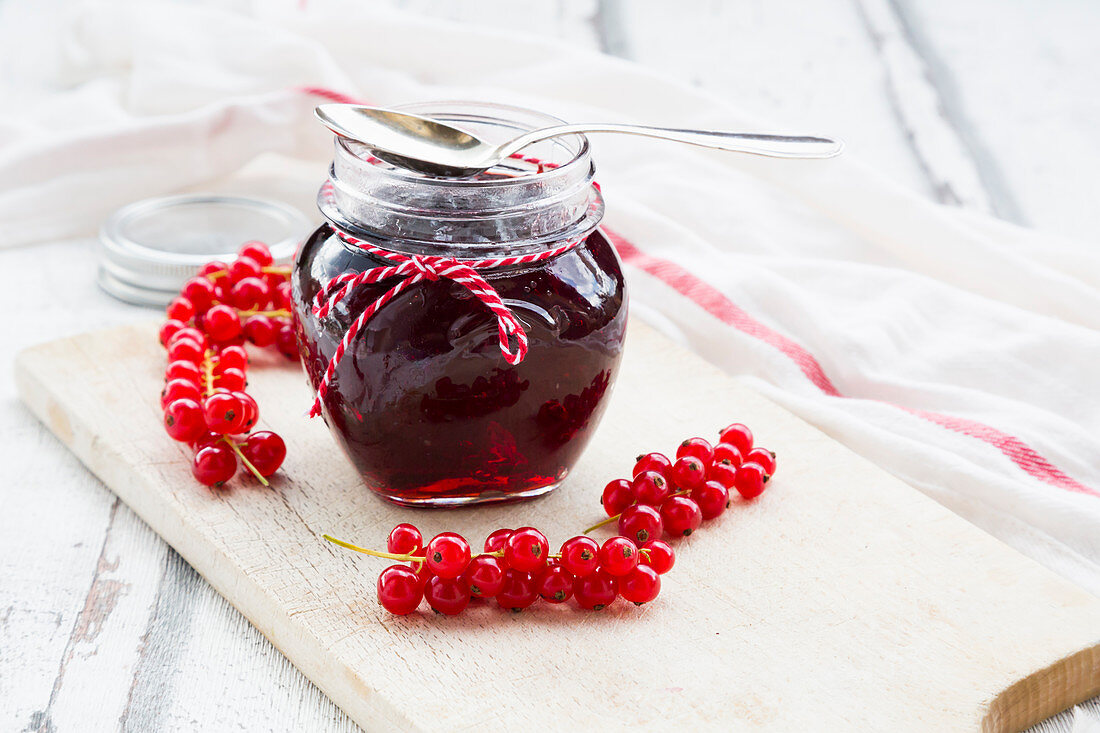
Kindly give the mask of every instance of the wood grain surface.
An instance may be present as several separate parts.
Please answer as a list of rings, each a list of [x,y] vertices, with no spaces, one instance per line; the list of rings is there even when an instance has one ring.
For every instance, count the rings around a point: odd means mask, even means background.
[[[559,491],[522,507],[486,507],[444,512],[399,509],[370,496],[320,423],[300,416],[310,396],[298,367],[274,364],[253,369],[250,387],[266,410],[261,422],[283,434],[294,449],[270,491],[240,478],[225,492],[204,491],[189,476],[187,451],[162,437],[157,396],[163,357],[151,324],[86,334],[26,350],[17,360],[16,379],[23,399],[56,436],[356,722],[368,727],[410,729],[631,727],[675,729],[694,725],[730,729],[1018,730],[1100,692],[1100,601],[1003,545],[801,421],[640,324],[632,326],[624,365],[605,424],[581,463]],[[598,491],[607,480],[627,472],[637,452],[671,448],[684,436],[709,432],[734,418],[746,421],[780,455],[781,469],[761,501],[736,504],[720,519],[678,545],[679,559],[659,600],[641,609],[620,603],[599,614],[543,605],[516,616],[482,606],[453,619],[422,612],[406,618],[387,615],[374,600],[374,579],[385,563],[346,552],[319,540],[323,531],[376,547],[394,522],[413,520],[428,534],[450,528],[479,540],[493,528],[521,521],[540,526],[557,544],[599,516]],[[103,561],[68,655],[74,656],[118,597],[117,569]],[[158,614],[171,615],[180,599],[158,599]],[[153,575],[135,597],[154,592]]]

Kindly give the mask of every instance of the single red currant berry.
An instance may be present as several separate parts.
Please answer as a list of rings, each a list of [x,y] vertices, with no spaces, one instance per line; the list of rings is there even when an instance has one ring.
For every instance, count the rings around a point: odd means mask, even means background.
[[[416,610],[423,598],[424,583],[410,568],[400,565],[394,565],[385,569],[379,576],[377,586],[378,599],[383,608],[396,615],[406,615]]]
[[[233,305],[242,310],[250,310],[259,309],[265,306],[270,302],[271,296],[270,288],[265,280],[259,277],[246,277],[235,283],[230,290],[229,298]]]
[[[733,423],[721,431],[720,436],[720,443],[730,443],[737,448],[743,456],[753,448],[753,435],[750,429],[745,425],[738,423]]]
[[[654,471],[667,479],[672,466],[671,461],[664,455],[657,452],[653,452],[638,457],[631,476],[635,477],[645,471]]]
[[[172,346],[168,348],[168,359],[171,361],[187,361],[198,365],[202,364],[205,354],[205,350],[200,346],[189,339],[181,339],[174,342]]]
[[[615,576],[625,575],[637,566],[639,559],[637,545],[629,538],[622,536],[615,536],[605,541],[599,552],[600,566],[609,574]]]
[[[248,341],[261,348],[274,344],[278,331],[272,319],[263,315],[255,315],[247,318],[243,325],[243,332]]]
[[[672,469],[671,479],[678,488],[690,491],[703,483],[706,479],[706,470],[700,459],[690,456],[677,459]]]
[[[502,550],[508,538],[513,534],[514,530],[503,528],[493,531],[486,539],[484,545],[484,552],[489,553],[494,553]]]
[[[400,523],[391,530],[387,538],[387,551],[393,554],[418,555],[423,548],[423,538],[421,532],[413,525],[409,523]]]
[[[635,502],[634,491],[631,482],[624,479],[617,479],[610,482],[605,486],[601,500],[604,509],[608,516],[615,516]]]
[[[620,517],[618,524],[618,529],[620,534],[633,540],[638,544],[642,544],[652,539],[659,539],[663,530],[663,524],[661,516],[657,509],[648,505],[636,504],[625,510]]]
[[[206,426],[210,431],[222,434],[235,434],[240,433],[245,419],[244,407],[236,396],[230,393],[219,392],[208,396],[204,401],[202,407]]]
[[[184,326],[186,327],[179,329],[170,337],[166,343],[166,348],[171,348],[177,341],[186,339],[205,349],[206,345],[206,338],[204,333],[197,328]]]
[[[575,578],[573,590],[575,599],[580,607],[591,610],[600,610],[613,603],[618,595],[618,583],[616,578],[608,573],[604,569],[600,568],[588,576]]]
[[[660,592],[661,582],[659,575],[652,567],[645,565],[639,565],[626,575],[619,579],[618,589],[621,596],[627,601],[632,602],[639,606],[655,599]]]
[[[230,345],[222,348],[218,351],[216,364],[214,369],[215,373],[219,373],[228,368],[235,368],[243,371],[247,369],[248,363],[248,356],[246,351],[242,346]]]
[[[290,309],[292,302],[292,289],[289,282],[282,282],[275,290],[273,298],[273,304],[278,308]]]
[[[546,537],[537,529],[530,527],[524,527],[516,530],[506,541],[504,547],[504,560],[507,567],[522,571],[534,573],[540,571],[545,567],[549,549]]]
[[[228,269],[227,263],[220,261],[212,261],[203,265],[199,270],[197,274],[200,277],[211,279],[211,275],[216,277],[225,273]]]
[[[254,398],[242,391],[234,391],[231,393],[240,400],[244,408],[244,417],[242,421],[242,433],[247,433],[256,425],[259,415],[259,408],[257,403]]]
[[[714,463],[707,471],[706,477],[707,481],[714,481],[729,489],[733,487],[737,469],[735,465],[727,459],[723,459],[723,461]]]
[[[632,493],[638,503],[653,506],[659,506],[664,499],[670,493],[671,489],[665,477],[654,471],[647,470],[637,475],[632,482]]]
[[[640,563],[651,567],[659,574],[664,574],[671,570],[675,562],[675,554],[672,547],[665,541],[660,539],[655,539],[645,543],[639,548]]]
[[[215,305],[207,311],[204,317],[204,325],[208,335],[214,341],[220,343],[226,343],[231,341],[241,334],[241,326],[239,317],[234,309],[226,305]]]
[[[168,319],[161,326],[158,332],[158,338],[160,343],[166,347],[170,338],[174,335],[181,329],[185,327],[185,323],[175,319]]]
[[[177,320],[185,323],[191,320],[195,315],[196,311],[191,301],[184,297],[180,296],[172,300],[166,308],[166,314],[169,319]]]
[[[424,595],[430,606],[435,612],[446,615],[458,615],[469,605],[471,598],[470,586],[461,578],[445,578],[436,576],[429,579],[425,586]]]
[[[537,582],[539,595],[548,602],[556,604],[566,602],[573,594],[574,576],[556,561],[552,561],[546,570],[539,578]]]
[[[561,565],[574,576],[581,577],[588,575],[595,571],[599,565],[599,546],[597,542],[588,536],[581,535],[572,538],[563,543],[560,550],[561,560]]]
[[[202,446],[195,454],[192,465],[193,476],[204,485],[212,487],[219,487],[232,478],[237,470],[237,459],[235,453],[227,446],[220,444]]]
[[[499,594],[504,584],[504,569],[498,558],[487,554],[477,555],[472,559],[462,577],[468,585],[473,596],[484,598],[493,598]]]
[[[276,336],[275,345],[278,352],[291,361],[298,361],[300,358],[296,336],[293,328],[288,325],[280,328]]]
[[[180,398],[171,402],[166,406],[164,414],[164,424],[166,432],[176,441],[189,442],[196,440],[206,432],[206,427],[203,417],[203,412],[199,403],[193,399],[187,398]]]
[[[259,241],[250,241],[241,246],[238,252],[238,257],[252,259],[262,267],[272,266],[274,258],[266,244]]]
[[[761,466],[769,477],[775,473],[776,467],[776,462],[775,453],[764,448],[756,447],[751,450],[744,458],[744,462],[754,462]]]
[[[261,267],[258,262],[250,257],[239,257],[229,265],[228,271],[230,282],[235,284],[246,278],[261,276]]]
[[[696,502],[686,496],[675,496],[669,498],[662,504],[660,513],[665,531],[671,536],[689,536],[701,525],[703,518],[700,508]]]
[[[743,462],[743,457],[739,449],[731,443],[719,443],[714,450],[713,464],[729,461],[735,468]]]
[[[187,298],[192,304],[196,313],[204,313],[213,305],[216,295],[215,286],[206,277],[196,277],[187,281],[181,289],[181,295]]]
[[[515,612],[519,612],[533,604],[538,598],[538,586],[537,579],[529,573],[512,568],[504,571],[502,586],[496,597],[498,603],[501,607]]]
[[[240,447],[243,454],[262,476],[269,477],[275,473],[283,463],[287,452],[285,443],[279,435],[270,431],[258,431],[248,436]]]
[[[247,385],[247,379],[244,371],[236,368],[226,368],[216,375],[214,381],[215,385],[229,391],[241,391],[245,389]]]
[[[702,438],[697,437],[688,439],[682,442],[678,448],[676,454],[677,459],[687,456],[695,457],[702,463],[704,467],[709,467],[714,458],[714,449],[708,441]]]
[[[430,540],[425,548],[427,564],[432,573],[443,578],[457,578],[464,572],[471,559],[471,548],[468,542],[461,536],[452,532],[444,532],[437,535]]]
[[[202,399],[202,393],[198,385],[190,381],[182,379],[172,379],[167,382],[161,394],[161,400],[162,408],[166,408],[168,404],[178,399],[188,399],[193,400],[197,403],[201,403]]]
[[[204,377],[200,369],[195,363],[187,361],[175,361],[168,364],[165,374],[166,381],[180,379],[191,382],[195,384],[202,384]]]
[[[747,500],[755,498],[761,494],[769,477],[762,466],[752,462],[748,462],[741,465],[737,470],[734,487],[743,498]]]
[[[730,501],[728,489],[721,483],[717,481],[708,481],[691,492],[690,497],[698,506],[704,520],[714,519],[722,514],[728,508]]]

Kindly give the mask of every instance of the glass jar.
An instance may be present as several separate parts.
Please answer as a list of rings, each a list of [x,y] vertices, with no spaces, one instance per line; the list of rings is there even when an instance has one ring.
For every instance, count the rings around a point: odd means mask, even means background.
[[[350,326],[407,274],[361,284],[319,317],[315,306],[332,278],[393,266],[396,259],[447,257],[464,264],[494,258],[524,258],[536,261],[475,269],[521,325],[527,339],[527,355],[515,364],[503,354],[498,316],[468,287],[444,275],[421,278],[385,301],[350,339],[328,381],[320,412],[371,490],[399,504],[444,506],[535,497],[558,486],[578,459],[603,414],[620,361],[627,317],[627,295],[619,261],[608,239],[596,228],[604,211],[585,137],[575,134],[534,145],[517,158],[470,179],[429,177],[380,162],[358,143],[337,137],[330,178],[319,195],[319,208],[328,221],[306,240],[297,256],[292,284],[299,345],[310,382],[317,391]],[[523,132],[560,123],[558,119],[521,108],[458,102],[417,105],[401,109],[455,124],[490,142],[502,142]],[[508,334],[506,344],[517,352],[518,334]]]

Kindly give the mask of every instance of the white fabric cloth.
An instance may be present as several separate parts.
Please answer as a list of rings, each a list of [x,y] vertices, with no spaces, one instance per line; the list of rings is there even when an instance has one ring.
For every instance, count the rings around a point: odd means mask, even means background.
[[[607,224],[642,253],[627,259],[635,313],[860,453],[1041,563],[1100,595],[1100,250],[939,206],[899,187],[849,156],[826,162],[774,161],[607,135],[595,141],[598,175],[608,202]],[[324,87],[384,105],[429,99],[473,98],[536,107],[572,120],[615,120],[740,129],[767,129],[728,102],[625,62],[531,38],[448,26],[344,3],[243,13],[200,5],[106,3],[54,6],[41,0],[5,0],[0,15],[0,246],[23,246],[47,240],[91,236],[108,211],[133,199],[192,188],[276,195],[312,213],[314,194],[330,157],[330,137],[309,114],[318,100],[298,87]]]

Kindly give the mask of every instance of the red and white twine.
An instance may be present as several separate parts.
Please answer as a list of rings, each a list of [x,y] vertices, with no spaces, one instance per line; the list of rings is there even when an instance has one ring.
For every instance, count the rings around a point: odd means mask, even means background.
[[[314,299],[313,312],[317,319],[324,319],[336,305],[361,286],[396,279],[396,283],[364,309],[347,330],[333,355],[317,388],[317,396],[308,415],[315,417],[321,414],[322,404],[339,363],[359,332],[381,308],[403,291],[421,281],[451,280],[463,286],[489,309],[497,319],[500,350],[506,361],[514,366],[525,358],[528,348],[527,335],[518,317],[504,302],[500,295],[477,271],[540,262],[556,257],[576,247],[584,238],[573,239],[550,249],[527,255],[469,260],[437,256],[401,254],[364,241],[334,227],[335,234],[342,240],[370,254],[393,263],[387,266],[376,267],[359,273],[348,273],[333,278],[323,286]],[[322,195],[328,198],[332,193],[332,181],[325,183]]]

